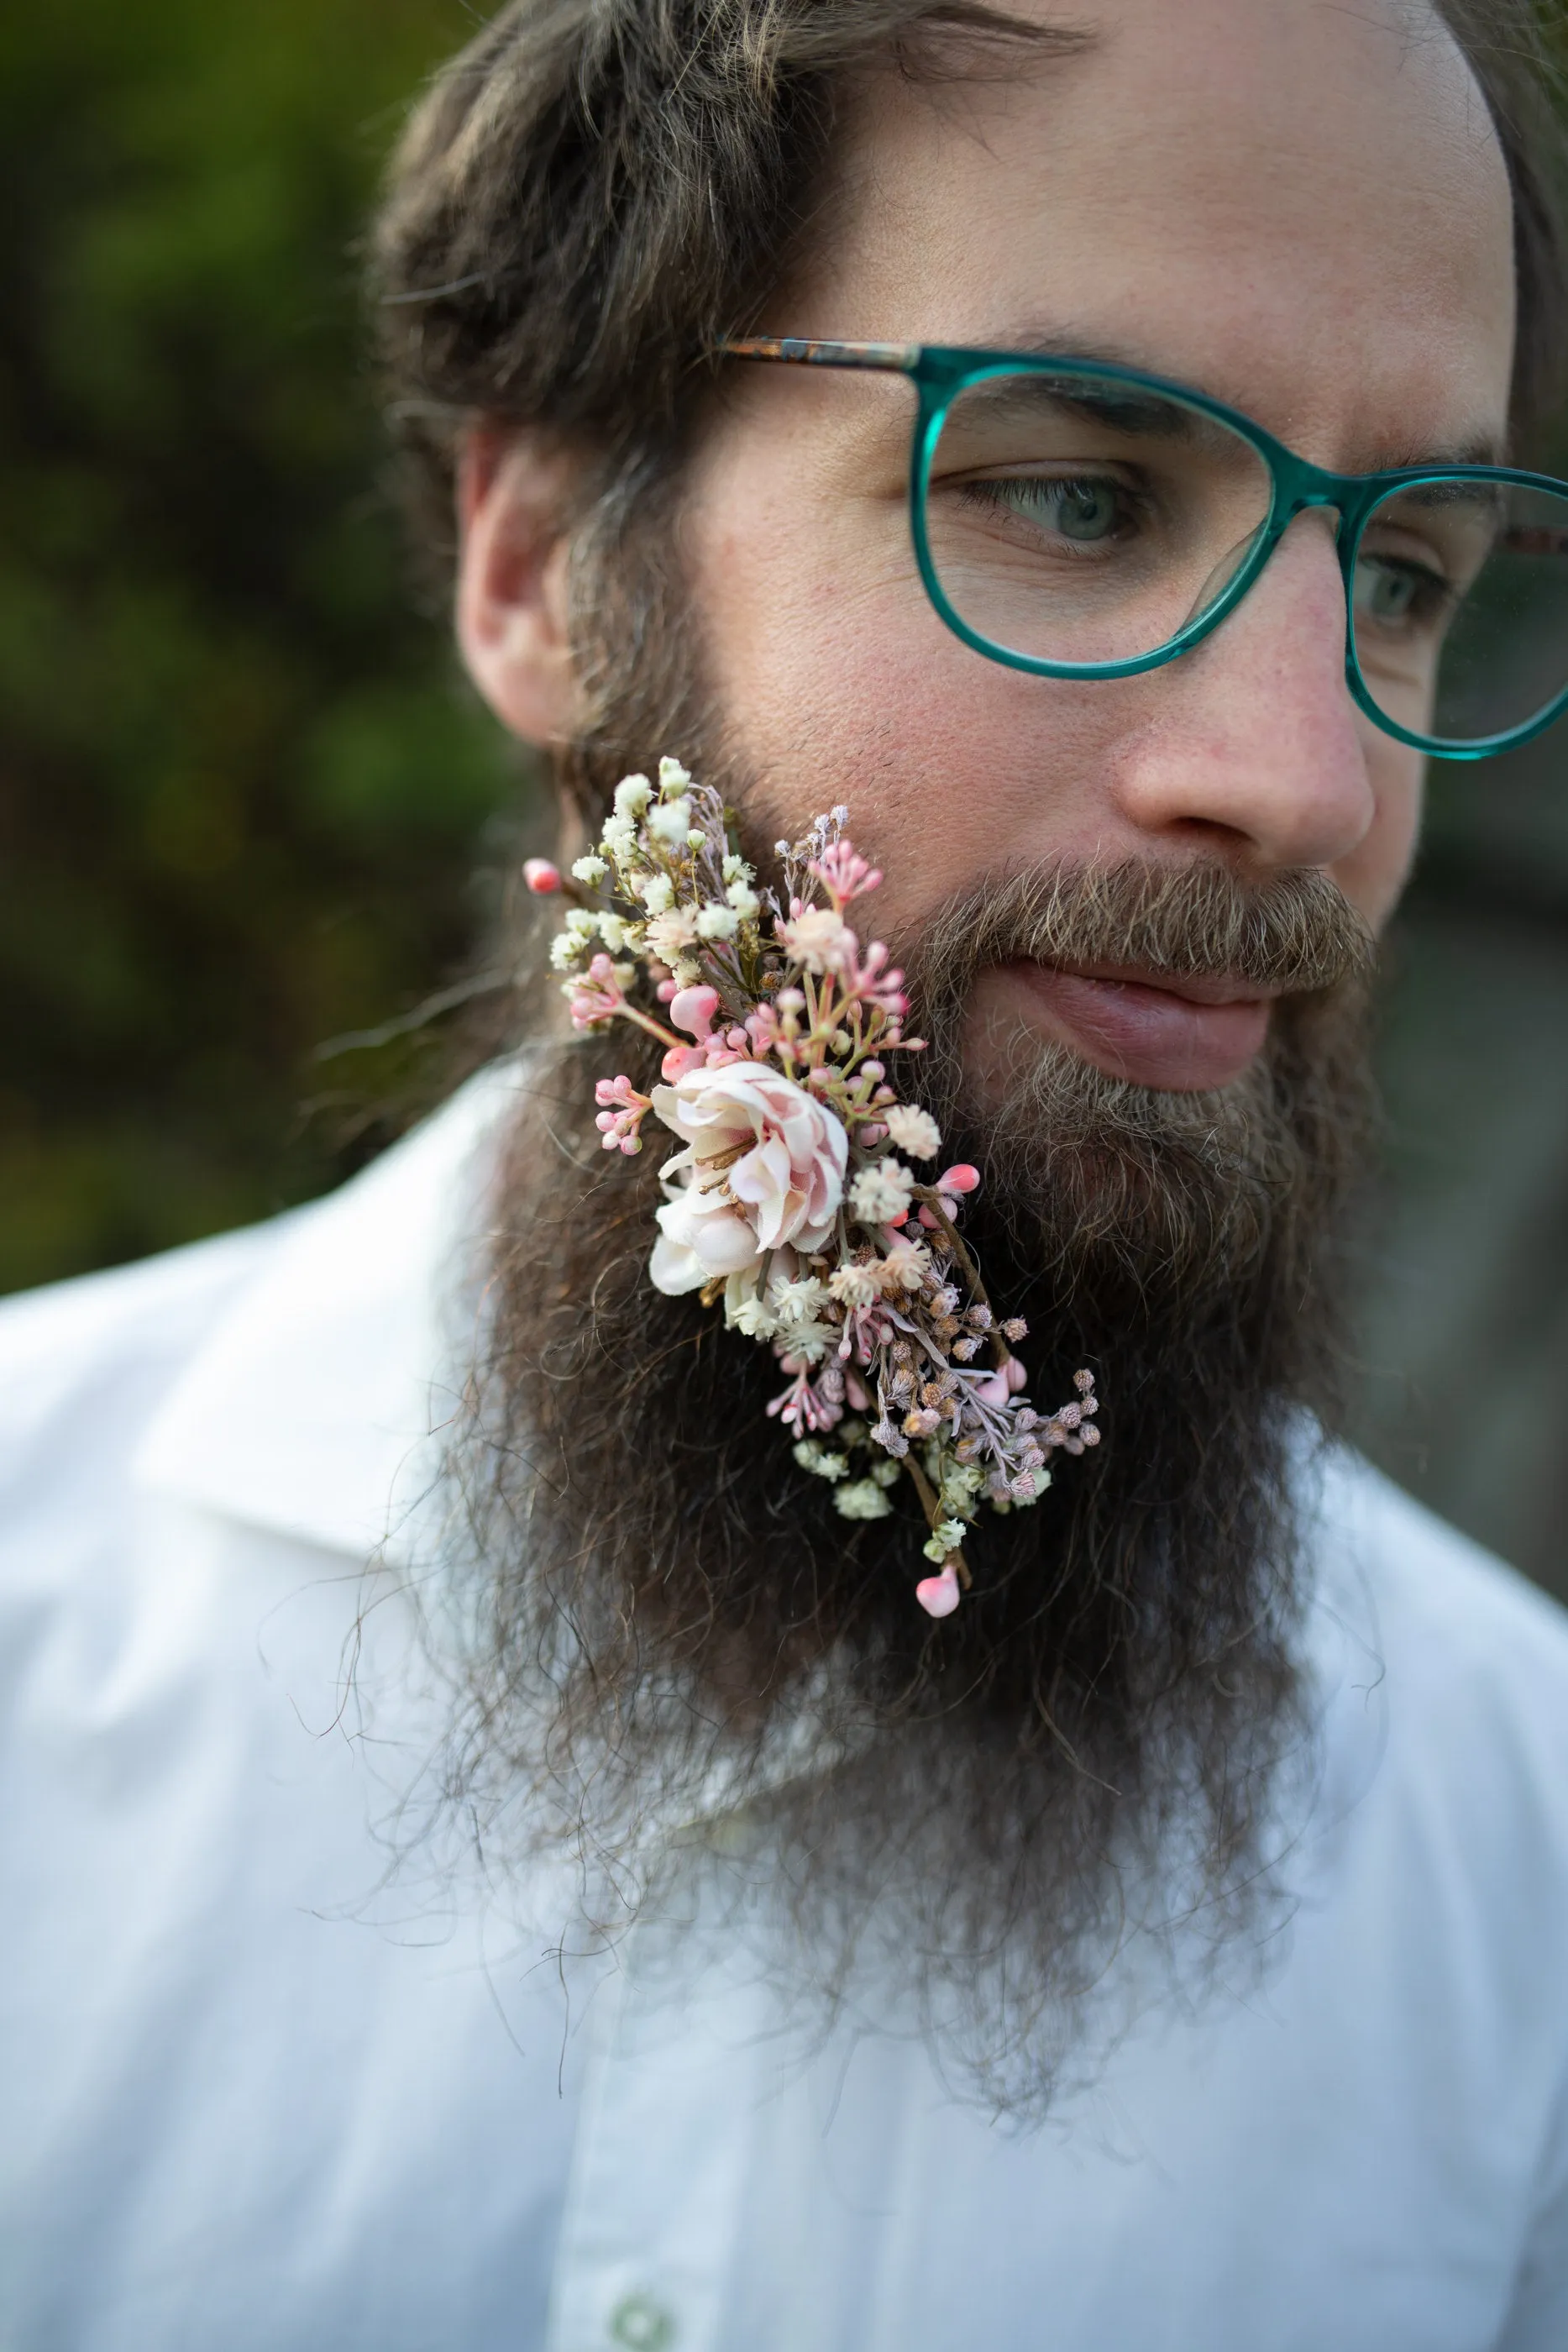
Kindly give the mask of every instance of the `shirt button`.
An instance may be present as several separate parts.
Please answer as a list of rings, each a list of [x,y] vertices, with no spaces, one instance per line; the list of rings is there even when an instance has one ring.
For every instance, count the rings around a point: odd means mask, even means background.
[[[644,2293],[633,2293],[622,2298],[610,2316],[609,2334],[614,2343],[628,2347],[630,2352],[665,2352],[674,2340],[675,2327],[672,2315]]]

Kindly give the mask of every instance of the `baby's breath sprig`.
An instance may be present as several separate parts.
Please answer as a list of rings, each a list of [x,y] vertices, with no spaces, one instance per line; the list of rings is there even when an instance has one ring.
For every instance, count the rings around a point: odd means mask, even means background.
[[[882,942],[862,946],[848,912],[883,879],[846,837],[847,809],[823,814],[800,842],[778,844],[785,895],[758,885],[717,794],[665,757],[654,783],[640,773],[622,781],[598,845],[572,865],[570,884],[545,861],[529,861],[528,887],[573,898],[551,951],[577,1029],[597,1032],[623,1018],[661,1042],[661,1082],[644,1096],[623,1075],[598,1083],[598,1126],[605,1150],[640,1153],[649,1113],[683,1144],[664,1164],[650,1276],[668,1295],[695,1291],[743,1335],[770,1345],[788,1382],[768,1409],[791,1434],[798,1465],[831,1484],[836,1509],[849,1520],[891,1516],[892,1492],[907,1475],[928,1526],[924,1553],[936,1571],[916,1583],[916,1600],[935,1618],[950,1614],[971,1580],[962,1547],[983,1502],[998,1511],[1032,1505],[1050,1485],[1052,1454],[1078,1454],[1100,1442],[1092,1373],[1074,1374],[1074,1399],[1043,1418],[1025,1396],[1021,1318],[997,1317],[956,1223],[980,1173],[961,1162],[924,1181],[907,1163],[935,1161],[942,1145],[937,1122],[889,1083],[885,1055],[923,1050],[904,1031],[908,999]]]

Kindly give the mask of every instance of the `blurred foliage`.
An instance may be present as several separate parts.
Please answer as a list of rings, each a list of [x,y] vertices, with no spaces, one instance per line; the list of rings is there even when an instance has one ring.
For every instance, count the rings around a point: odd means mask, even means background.
[[[300,1113],[303,1097],[338,1085],[337,1066],[311,1066],[319,1042],[399,1013],[461,964],[484,920],[471,875],[502,855],[524,782],[492,726],[458,690],[444,633],[412,610],[396,520],[382,493],[351,246],[409,92],[474,26],[455,0],[272,0],[261,10],[216,10],[198,0],[58,0],[0,16],[0,990],[8,1030],[0,1076],[0,1289],[79,1271],[224,1227],[320,1189],[381,1139],[377,1125]],[[382,1095],[414,1082],[403,1065],[373,1076]]]

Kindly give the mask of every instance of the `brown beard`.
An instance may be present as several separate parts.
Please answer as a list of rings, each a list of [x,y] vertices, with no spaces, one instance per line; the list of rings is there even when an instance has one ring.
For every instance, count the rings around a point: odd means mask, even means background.
[[[884,1522],[847,1523],[822,1482],[802,1475],[766,1410],[780,1381],[770,1355],[690,1298],[665,1298],[645,1278],[659,1154],[606,1159],[591,1123],[595,1076],[653,1075],[631,1033],[542,1049],[500,1180],[487,1352],[458,1466],[474,1516],[476,1631],[457,1778],[467,1802],[515,1803],[577,1843],[601,1928],[647,1904],[668,1828],[702,1813],[716,1783],[748,1812],[818,1989],[842,1995],[868,1958],[917,2000],[953,2068],[991,2101],[1037,2110],[1082,2041],[1082,2007],[1132,1928],[1186,1920],[1186,1956],[1216,1954],[1272,1911],[1288,1805],[1281,1764],[1311,1757],[1297,1650],[1303,1591],[1292,1490],[1312,1423],[1336,1423],[1337,1243],[1366,1124],[1365,932],[1332,884],[1308,874],[1250,890],[1222,866],[1128,866],[997,877],[940,914],[907,961],[931,1051],[915,1092],[987,1181],[966,1224],[993,1296],[1030,1318],[1031,1389],[1051,1398],[1087,1363],[1101,1380],[1103,1440],[1033,1508],[986,1518],[968,1546],[977,1584],[956,1616],[935,1627],[911,1601],[924,1528],[912,1505]],[[1159,1093],[1111,1079],[1063,1051],[1021,1036],[1001,1087],[978,1104],[966,1078],[963,1015],[978,969],[1027,955],[1198,974],[1239,971],[1282,993],[1263,1055],[1234,1086],[1207,1095]],[[804,1727],[815,1769],[779,1773]]]

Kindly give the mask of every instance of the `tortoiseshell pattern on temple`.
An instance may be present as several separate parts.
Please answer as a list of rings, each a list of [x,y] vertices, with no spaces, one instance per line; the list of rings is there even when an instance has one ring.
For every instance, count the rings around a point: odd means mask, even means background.
[[[810,339],[750,338],[729,341],[720,346],[720,355],[831,367],[907,373],[918,365],[922,347],[917,344],[896,344]]]

